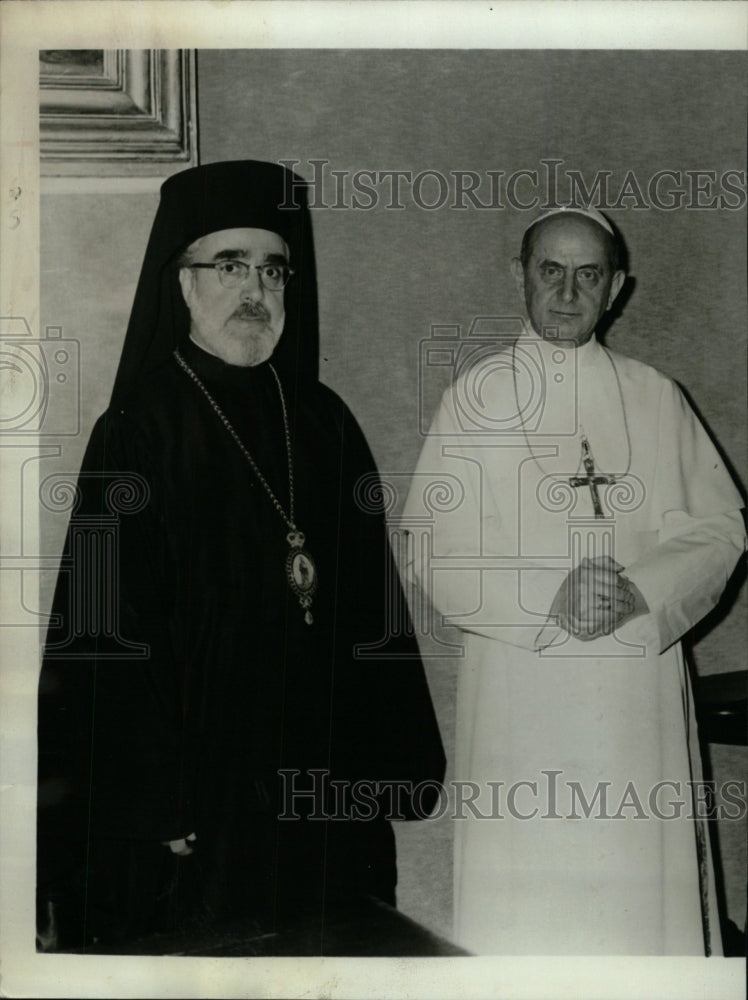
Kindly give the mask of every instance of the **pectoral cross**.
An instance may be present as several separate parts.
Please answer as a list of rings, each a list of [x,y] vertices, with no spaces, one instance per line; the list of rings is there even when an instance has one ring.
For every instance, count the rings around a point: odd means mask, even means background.
[[[604,484],[611,484],[615,482],[615,477],[596,474],[594,465],[594,461],[587,438],[583,436],[581,441],[582,461],[586,474],[585,476],[576,476],[569,479],[570,486],[575,487],[589,486],[595,518],[603,520],[606,516],[603,511],[597,487]]]

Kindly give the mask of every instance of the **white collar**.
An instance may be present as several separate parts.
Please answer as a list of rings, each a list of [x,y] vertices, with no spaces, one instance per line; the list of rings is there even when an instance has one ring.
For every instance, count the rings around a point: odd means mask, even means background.
[[[575,348],[569,348],[568,342],[551,340],[543,338],[536,332],[529,319],[525,319],[523,331],[518,342],[525,340],[537,344],[542,354],[561,348],[563,350],[574,349],[580,368],[594,364],[601,359],[605,350],[598,340],[594,331],[587,342]]]

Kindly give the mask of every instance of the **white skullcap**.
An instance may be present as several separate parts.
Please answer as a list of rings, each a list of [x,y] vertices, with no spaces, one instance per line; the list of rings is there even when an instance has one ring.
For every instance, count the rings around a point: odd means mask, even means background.
[[[526,227],[525,232],[538,223],[543,222],[556,215],[563,214],[570,214],[581,215],[590,219],[605,229],[611,236],[615,236],[613,229],[607,219],[596,208],[570,205],[546,209]]]

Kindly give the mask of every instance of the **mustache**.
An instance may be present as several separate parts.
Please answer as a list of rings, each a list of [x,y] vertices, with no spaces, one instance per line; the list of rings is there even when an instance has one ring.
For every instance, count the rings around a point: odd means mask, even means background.
[[[231,317],[240,320],[259,320],[267,323],[270,319],[270,315],[267,309],[261,303],[245,302],[238,307]]]

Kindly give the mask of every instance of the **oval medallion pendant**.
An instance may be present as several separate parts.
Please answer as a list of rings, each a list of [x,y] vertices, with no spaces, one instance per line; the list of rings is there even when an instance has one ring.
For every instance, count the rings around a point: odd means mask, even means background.
[[[302,532],[295,530],[288,533],[287,540],[291,548],[286,559],[286,574],[288,583],[291,589],[296,595],[304,612],[304,620],[310,626],[313,622],[313,617],[310,610],[312,602],[312,597],[317,588],[317,572],[315,563],[310,553],[303,548],[305,537]]]

